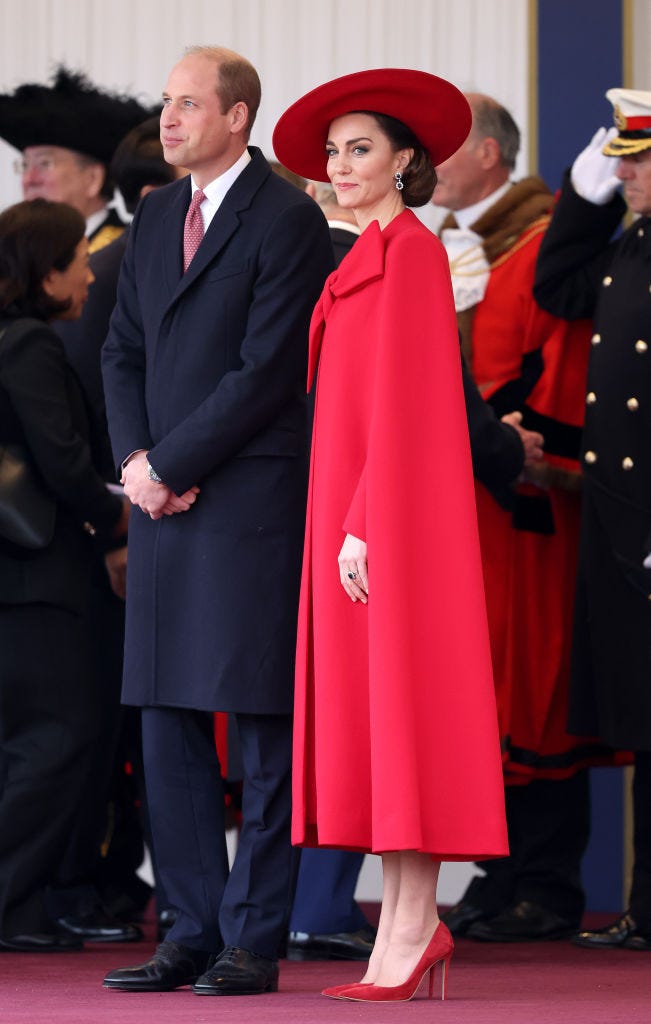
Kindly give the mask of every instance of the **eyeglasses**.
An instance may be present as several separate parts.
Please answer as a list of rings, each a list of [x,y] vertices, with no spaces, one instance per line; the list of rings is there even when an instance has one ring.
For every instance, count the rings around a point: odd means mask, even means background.
[[[17,175],[23,175],[31,170],[35,170],[45,173],[52,170],[58,162],[56,158],[52,156],[39,156],[34,158],[28,158],[24,157],[15,159],[13,163],[13,169]]]

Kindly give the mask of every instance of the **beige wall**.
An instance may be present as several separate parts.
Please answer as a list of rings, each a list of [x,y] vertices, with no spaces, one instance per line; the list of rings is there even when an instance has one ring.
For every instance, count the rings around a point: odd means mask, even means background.
[[[187,44],[220,43],[245,54],[259,69],[263,85],[263,100],[252,140],[271,156],[271,132],[280,113],[302,93],[334,76],[376,66],[406,66],[438,73],[462,87],[490,92],[510,107],[526,133],[522,152],[527,153],[527,0],[254,0],[95,0],[5,0],[0,6],[0,92],[28,80],[44,81],[57,60],[87,71],[96,82],[108,88],[129,89],[153,102],[160,95],[168,71]],[[11,165],[15,152],[0,142],[0,208],[21,196]]]

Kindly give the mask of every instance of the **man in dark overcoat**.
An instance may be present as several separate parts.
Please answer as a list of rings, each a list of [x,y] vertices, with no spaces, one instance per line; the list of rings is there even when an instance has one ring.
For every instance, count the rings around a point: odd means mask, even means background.
[[[136,506],[130,533],[123,702],[143,706],[143,750],[155,853],[166,891],[179,917],[150,962],[108,973],[105,986],[157,992],[194,982],[197,994],[249,994],[277,990],[277,954],[286,931],[293,870],[289,834],[292,688],[296,616],[304,519],[307,444],[305,391],[308,319],[333,260],[326,221],[314,201],[275,175],[258,149],[246,145],[261,93],[256,71],[245,59],[222,48],[192,48],[172,70],[164,94],[160,133],[167,161],[189,169],[192,175],[147,195],[134,218],[103,358],[108,419],[114,453],[127,494]],[[232,712],[238,724],[243,764],[243,824],[231,872],[225,847],[223,795],[213,733],[212,711]],[[221,954],[206,972],[211,953]]]
[[[573,941],[581,946],[651,950],[651,561],[648,557],[651,526],[651,190],[651,93],[612,88],[606,95],[614,105],[616,129],[600,129],[573,164],[540,251],[534,294],[540,304],[554,314],[568,318],[595,317],[586,391],[586,415],[583,448],[583,502],[573,652],[569,731],[598,736],[614,748],[634,750],[634,867],[628,911],[607,928],[580,932]],[[627,208],[638,217],[618,239],[611,239]],[[617,192],[622,184],[626,203]]]

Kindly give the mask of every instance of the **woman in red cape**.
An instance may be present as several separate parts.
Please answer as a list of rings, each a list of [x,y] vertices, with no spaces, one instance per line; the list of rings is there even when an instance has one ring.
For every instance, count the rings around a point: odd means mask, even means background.
[[[363,234],[327,282],[311,321],[309,385],[318,372],[297,655],[293,827],[294,843],[382,853],[383,897],[377,941],[362,984],[325,990],[338,998],[381,1001],[410,998],[438,960],[448,964],[453,943],[436,910],[436,885],[441,860],[477,860],[507,853],[501,768],[457,330],[446,253],[437,239],[406,207],[426,204],[435,186],[434,166],[458,148],[471,126],[466,99],[450,83],[419,71],[383,69],[345,76],[310,92],[285,112],[274,132],[274,147],[280,162],[307,178],[331,180],[341,205],[353,209]]]

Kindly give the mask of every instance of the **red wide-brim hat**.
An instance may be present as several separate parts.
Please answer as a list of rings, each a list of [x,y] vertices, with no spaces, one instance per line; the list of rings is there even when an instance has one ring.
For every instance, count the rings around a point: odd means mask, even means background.
[[[431,74],[411,69],[384,68],[364,71],[337,78],[312,90],[289,107],[280,118],[273,133],[273,147],[278,160],[292,171],[308,179],[327,181],[325,145],[330,124],[335,118],[354,111],[367,111],[389,115],[407,125],[427,151],[434,166],[442,163],[460,147],[470,131],[472,119],[470,107],[462,93],[448,81]]]

